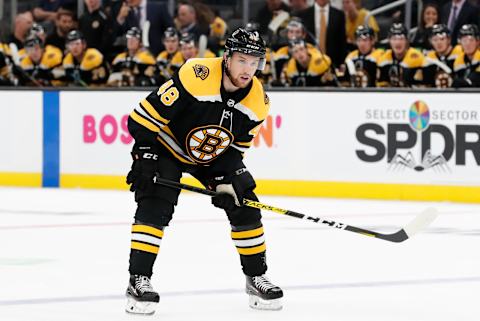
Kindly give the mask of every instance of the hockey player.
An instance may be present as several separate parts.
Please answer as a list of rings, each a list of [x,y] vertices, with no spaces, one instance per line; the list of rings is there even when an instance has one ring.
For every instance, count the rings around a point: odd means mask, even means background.
[[[28,32],[27,38],[31,35],[35,35],[40,38],[45,49],[45,50],[50,51],[59,51],[63,57],[63,53],[61,49],[55,46],[50,44],[46,44],[46,41],[47,35],[43,26],[37,23],[34,23]],[[18,51],[18,53],[20,60],[24,58],[27,54],[25,48],[23,48]]]
[[[11,73],[12,60],[10,56],[10,49],[8,45],[0,42],[0,86],[8,86],[13,85],[14,81],[14,78],[12,72]]]
[[[285,70],[286,64],[291,58],[289,46],[287,42],[287,45],[280,48],[273,54],[274,63],[276,75],[275,74],[275,79],[280,80],[283,78],[282,72]],[[300,19],[296,17],[292,17],[286,27],[286,36],[288,42],[298,39],[305,40],[306,38],[306,30],[304,25]],[[312,54],[312,51],[316,50],[315,46],[309,43],[306,43],[308,51]]]
[[[472,24],[466,24],[461,27],[458,38],[462,48],[462,53],[457,56],[454,62],[454,80],[452,86],[456,88],[465,87],[480,87],[480,51],[479,47],[480,41],[480,35],[478,27]]]
[[[436,24],[432,27],[429,39],[433,49],[427,53],[425,65],[423,72],[425,86],[440,88],[448,88],[452,86],[453,78],[453,66],[456,58],[462,51],[461,46],[452,47],[450,31],[446,25],[442,24]]]
[[[391,49],[387,50],[379,59],[378,64],[380,70],[380,74],[377,85],[381,87],[411,87],[422,83],[422,70],[425,58],[419,50],[409,47],[408,34],[406,29],[402,23],[394,23],[389,31],[389,42]]]
[[[127,312],[145,314],[153,313],[160,296],[153,289],[150,282],[153,267],[165,230],[171,219],[179,194],[178,190],[153,184],[154,173],[165,179],[178,182],[183,173],[189,173],[210,189],[222,193],[211,200],[214,205],[225,210],[231,225],[231,236],[239,254],[243,272],[246,277],[246,290],[250,297],[251,308],[276,310],[281,308],[280,299],[283,295],[282,290],[270,282],[265,276],[267,269],[265,253],[266,249],[260,210],[241,206],[243,197],[256,200],[254,179],[241,160],[268,114],[269,100],[254,73],[265,64],[265,44],[258,33],[239,28],[226,40],[224,57],[208,59],[192,59],[186,62],[173,77],[144,99],[129,116],[128,129],[136,141],[132,150],[133,162],[132,167],[127,177],[127,182],[135,193],[137,208],[133,225],[129,268],[130,278],[127,290]]]
[[[191,33],[185,33],[181,35],[180,44],[180,50],[182,58],[182,64],[189,59],[194,58],[199,58],[199,55],[201,55],[200,49],[205,50],[202,58],[212,58],[216,57],[214,53],[209,50],[205,48],[199,48],[199,44],[195,39],[195,35]]]
[[[174,27],[170,27],[165,30],[163,37],[163,42],[165,50],[160,53],[156,58],[159,75],[158,79],[162,81],[158,83],[162,83],[167,80],[170,79],[174,72],[178,70],[183,63],[184,62],[181,54],[179,50],[179,36],[177,31]]]
[[[100,85],[105,84],[108,78],[109,74],[108,66],[102,54],[96,49],[92,48],[88,48],[85,39],[80,31],[76,30],[73,30],[68,33],[66,40],[66,45],[68,53],[63,60],[63,65],[65,72],[65,76],[67,84],[86,87],[92,85]]]
[[[317,49],[309,50],[305,41],[301,39],[293,39],[289,44],[292,58],[287,63],[285,72],[287,81],[289,85],[294,87],[317,86],[333,85],[330,70],[331,61],[329,57],[323,54]]]
[[[33,33],[25,39],[24,46],[26,56],[21,59],[20,66],[23,72],[20,73],[16,72],[20,84],[30,86],[34,85],[51,86],[59,83],[59,80],[56,84],[54,80],[62,76],[62,52],[57,48],[53,46],[44,46],[44,43],[40,37]]]
[[[347,66],[346,80],[349,80],[352,87],[362,88],[369,87],[376,87],[377,69],[377,63],[380,57],[384,52],[383,50],[375,48],[375,34],[372,28],[361,25],[355,30],[355,38],[357,49],[351,52],[347,57],[344,64]]]
[[[142,45],[142,34],[140,29],[136,27],[133,27],[126,32],[127,44],[126,50],[115,57],[112,63],[112,73],[109,78],[108,83],[109,85],[118,86],[152,86],[156,85],[155,75],[156,67],[156,62],[154,56]]]

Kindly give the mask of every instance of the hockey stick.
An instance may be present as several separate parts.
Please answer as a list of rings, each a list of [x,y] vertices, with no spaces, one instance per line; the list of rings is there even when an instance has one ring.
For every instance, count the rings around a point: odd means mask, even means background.
[[[203,35],[200,35],[198,42],[198,58],[204,58],[207,48],[208,43],[208,39],[207,36],[202,34]]]
[[[406,240],[410,238],[419,231],[433,222],[437,215],[436,209],[432,208],[428,208],[421,213],[403,228],[396,232],[391,234],[384,234],[373,231],[360,228],[343,223],[334,221],[333,220],[310,216],[296,212],[268,205],[252,200],[244,199],[242,205],[262,210],[266,210],[280,214],[302,219],[329,226],[337,229],[349,231],[367,236],[398,243]],[[217,192],[173,181],[161,178],[157,174],[154,178],[154,183],[173,188],[186,190],[210,196],[216,196],[220,193]]]

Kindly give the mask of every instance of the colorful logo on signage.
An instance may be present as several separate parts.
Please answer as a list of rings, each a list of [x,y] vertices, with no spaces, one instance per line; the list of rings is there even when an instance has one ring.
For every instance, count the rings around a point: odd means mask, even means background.
[[[368,122],[361,124],[356,130],[356,139],[362,146],[355,151],[357,156],[362,162],[373,163],[381,161],[386,157],[389,169],[396,170],[408,168],[419,172],[430,169],[443,172],[450,172],[449,163],[458,166],[467,166],[467,155],[471,154],[476,165],[480,165],[480,138],[479,111],[473,110],[431,110],[424,101],[415,101],[408,109],[367,109],[365,115]]]
[[[269,148],[276,147],[275,140],[275,135],[276,131],[280,129],[282,125],[282,117],[279,115],[273,116],[269,114],[262,124],[257,135],[256,136],[253,142],[254,147],[260,147],[265,146]]]

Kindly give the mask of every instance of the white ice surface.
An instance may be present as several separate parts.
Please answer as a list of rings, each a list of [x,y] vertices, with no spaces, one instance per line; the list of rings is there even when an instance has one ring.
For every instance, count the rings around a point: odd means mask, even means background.
[[[244,280],[225,215],[210,205],[208,197],[182,193],[171,227],[167,229],[154,270],[153,285],[162,297],[157,313],[150,317],[127,316],[124,310],[130,240],[130,226],[135,208],[132,193],[116,191],[0,188],[0,321],[49,321],[196,320],[242,320],[281,321],[285,320],[364,321],[480,321],[480,205],[444,203],[400,202],[299,198],[262,197],[261,201],[267,204],[387,233],[398,230],[425,208],[433,206],[439,210],[439,216],[428,229],[403,243],[396,244],[268,212],[263,213],[268,252],[269,278],[285,290],[284,309],[278,312],[250,310],[243,288]]]

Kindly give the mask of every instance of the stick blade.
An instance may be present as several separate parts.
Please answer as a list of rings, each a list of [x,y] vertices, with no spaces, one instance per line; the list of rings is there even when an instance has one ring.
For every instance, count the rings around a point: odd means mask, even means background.
[[[438,215],[438,211],[435,208],[431,207],[426,209],[421,213],[404,228],[405,233],[407,234],[409,238],[416,234],[417,233],[421,230],[425,228],[429,225],[435,220]]]

